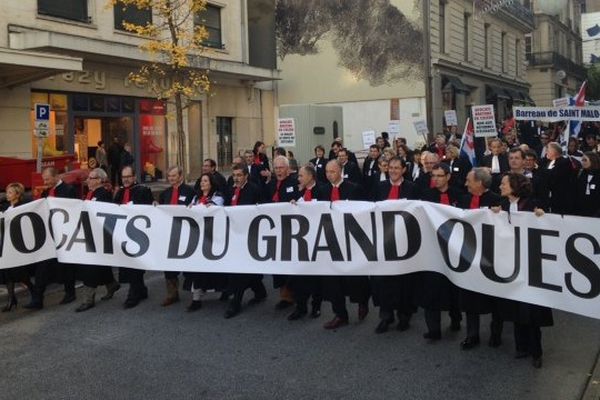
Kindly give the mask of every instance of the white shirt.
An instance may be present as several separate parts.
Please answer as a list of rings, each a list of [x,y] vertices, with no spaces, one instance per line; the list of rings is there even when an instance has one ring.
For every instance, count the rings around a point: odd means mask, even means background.
[[[494,174],[500,173],[499,157],[496,155],[495,154],[492,158],[491,168],[491,172]]]

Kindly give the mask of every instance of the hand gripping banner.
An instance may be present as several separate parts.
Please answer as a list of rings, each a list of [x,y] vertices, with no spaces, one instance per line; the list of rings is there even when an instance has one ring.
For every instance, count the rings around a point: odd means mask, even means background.
[[[495,213],[489,210],[465,210],[420,201],[350,202],[321,202],[228,207],[122,206],[106,203],[53,198],[27,204],[0,214],[0,268],[14,267],[52,258],[66,263],[131,267],[145,270],[327,275],[391,275],[430,271],[444,274],[458,286],[491,295],[547,306],[600,319],[600,226],[597,219],[547,214],[541,217],[528,213]]]

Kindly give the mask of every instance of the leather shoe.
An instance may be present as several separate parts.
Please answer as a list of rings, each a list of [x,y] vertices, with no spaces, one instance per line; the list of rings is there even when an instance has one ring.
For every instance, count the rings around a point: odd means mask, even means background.
[[[267,296],[257,297],[256,296],[254,297],[248,301],[248,306],[251,306],[259,304],[265,301],[266,297]]]
[[[43,304],[38,302],[31,302],[23,306],[23,308],[31,310],[39,310],[43,309]]]
[[[489,347],[496,348],[501,346],[502,342],[501,338],[496,336],[491,336],[489,340],[488,345]]]
[[[293,305],[294,304],[290,302],[285,300],[281,300],[275,305],[275,309],[278,310],[283,310]]]
[[[399,331],[404,331],[408,330],[410,326],[408,321],[406,320],[401,320],[398,322],[397,329]]]
[[[358,317],[359,321],[363,321],[365,319],[369,312],[369,308],[368,305],[364,304],[360,304],[358,308]]]
[[[74,311],[79,312],[83,312],[88,310],[94,307],[94,304],[92,303],[83,303]]]
[[[103,296],[100,299],[104,301],[112,299],[114,295],[114,293],[118,291],[121,287],[121,286],[118,282],[114,282],[108,285],[107,286],[107,293]]]
[[[310,317],[314,319],[318,318],[322,315],[321,314],[320,308],[313,308],[311,312]]]
[[[375,330],[375,333],[378,334],[384,333],[388,331],[389,325],[394,321],[392,321],[385,319],[380,321]]]
[[[534,368],[539,369],[542,367],[542,358],[540,357],[534,357],[532,360],[532,364]]]
[[[323,325],[324,329],[332,330],[335,329],[339,328],[343,326],[348,325],[348,320],[336,316],[331,320]]]
[[[433,332],[429,331],[431,332],[426,332],[423,336],[424,338],[429,340],[431,342],[439,340],[441,340],[441,332]]]
[[[127,298],[123,305],[125,309],[128,309],[136,307],[139,304],[142,299],[140,298]]]
[[[462,342],[461,343],[461,349],[464,350],[468,350],[473,348],[479,345],[480,341],[481,340],[477,337],[468,337]]]
[[[198,310],[202,308],[202,302],[199,300],[193,300],[192,303],[185,309],[189,312],[192,312]]]
[[[219,301],[225,302],[229,300],[230,296],[229,292],[223,291],[220,296]]]
[[[76,298],[75,294],[65,294],[65,295],[59,304],[63,305],[71,303],[75,301],[76,299]]]
[[[225,320],[226,319],[229,319],[239,314],[241,310],[239,306],[229,306],[224,315]]]
[[[287,318],[290,321],[294,321],[300,319],[305,316],[306,316],[307,312],[302,310],[296,309],[295,311],[290,314]]]

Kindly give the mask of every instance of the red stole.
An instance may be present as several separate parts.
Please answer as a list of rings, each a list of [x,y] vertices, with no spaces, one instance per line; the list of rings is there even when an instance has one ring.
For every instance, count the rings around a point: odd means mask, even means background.
[[[122,204],[126,204],[130,202],[130,189],[131,188],[127,187],[125,188],[124,189],[123,197],[121,203]]]
[[[93,198],[94,192],[95,191],[90,190],[86,195],[85,201],[86,200],[91,200]]]
[[[272,198],[272,201],[275,202],[279,202],[280,200],[280,198],[279,191],[281,187],[282,181],[278,180],[276,184],[276,187],[275,192]]]
[[[239,187],[235,187],[234,194],[231,200],[231,205],[233,206],[237,206],[238,204],[241,188]]]
[[[393,185],[392,183],[391,187],[390,191],[389,191],[387,199],[390,200],[395,200],[400,198],[400,196],[401,190],[400,185]]]
[[[450,205],[450,200],[447,192],[443,192],[445,193],[440,193],[440,204],[449,205]]]
[[[480,207],[480,196],[474,195],[473,194],[471,200],[470,205],[470,209],[479,209]]]
[[[312,201],[313,198],[312,193],[312,188],[308,189],[309,188],[305,189],[305,192],[303,196],[303,200],[306,201]]]
[[[169,205],[177,205],[178,203],[179,191],[179,187],[173,187],[172,189],[172,193]]]

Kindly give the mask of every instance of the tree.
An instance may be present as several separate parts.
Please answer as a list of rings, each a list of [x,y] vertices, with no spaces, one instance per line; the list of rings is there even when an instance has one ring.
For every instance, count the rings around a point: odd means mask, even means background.
[[[147,39],[138,47],[151,55],[151,61],[143,66],[136,72],[130,73],[129,78],[132,82],[148,85],[159,100],[171,101],[175,107],[175,116],[177,131],[177,162],[187,174],[186,145],[186,132],[183,125],[183,112],[192,98],[201,93],[207,93],[210,88],[210,81],[208,77],[208,70],[203,70],[193,67],[197,58],[208,50],[204,45],[209,36],[199,16],[206,8],[206,0],[109,0],[109,5],[122,8],[134,7],[140,10],[151,10],[153,16],[152,21],[144,25],[123,21],[124,29]]]

